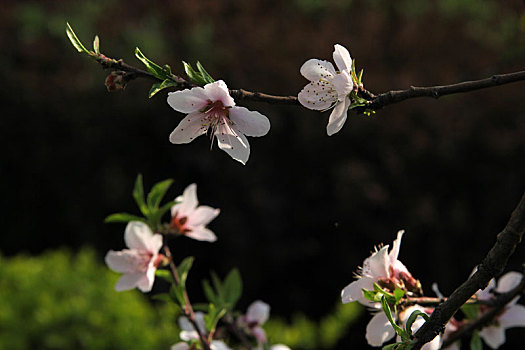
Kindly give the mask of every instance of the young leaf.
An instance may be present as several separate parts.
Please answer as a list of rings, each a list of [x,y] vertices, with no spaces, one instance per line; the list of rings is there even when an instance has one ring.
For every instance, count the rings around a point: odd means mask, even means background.
[[[145,222],[145,219],[141,217],[126,213],[114,213],[105,218],[104,222],[107,223],[118,223],[122,222],[126,223],[132,221],[138,221]]]
[[[483,349],[483,345],[481,339],[478,332],[476,330],[472,335],[470,343],[470,350],[481,350]]]
[[[423,317],[427,322],[429,320],[429,316],[425,313],[419,310],[414,310],[410,315],[406,323],[406,327],[405,328],[408,334],[411,335],[412,335],[412,326],[418,316],[419,316]]]
[[[211,273],[212,281],[214,287],[217,294],[219,300],[224,303],[224,293],[223,286],[219,278],[216,273],[212,271]]]
[[[386,299],[386,296],[383,295],[381,299],[382,308],[390,323],[396,332],[402,339],[404,341],[410,340],[410,334],[409,334],[404,330],[396,324],[393,318],[391,310]]]
[[[229,273],[225,279],[223,283],[224,297],[224,301],[226,302],[228,309],[233,309],[240,298],[242,294],[242,280],[240,274],[238,270],[234,268]]]
[[[99,46],[100,44],[98,35],[96,35],[94,39],[93,45],[94,51],[96,55],[100,55],[100,51]]]
[[[184,295],[184,287],[180,285],[177,285],[173,284],[170,289],[169,294],[170,298],[179,305],[181,306],[181,309],[184,309],[186,303]]]
[[[157,269],[155,272],[155,276],[159,278],[163,279],[172,284],[176,283],[175,282],[173,277],[170,271],[161,269]]]
[[[68,22],[66,22],[66,33],[69,39],[72,44],[77,50],[79,53],[84,52],[90,54],[90,53],[84,46],[78,38],[72,28]]]
[[[159,208],[160,203],[165,194],[173,182],[172,178],[162,181],[155,184],[150,191],[147,196],[147,203],[150,213]]]
[[[402,299],[406,292],[398,288],[397,288],[394,290],[395,304],[398,304],[401,299]]]
[[[171,74],[161,67],[149,59],[142,53],[138,47],[135,50],[135,56],[145,65],[149,72],[150,72],[157,78],[162,80],[169,79],[171,78]]]
[[[206,329],[209,333],[213,333],[217,324],[221,317],[223,317],[227,310],[223,308],[217,308],[214,304],[210,304],[208,314],[203,318],[205,319]]]
[[[195,258],[190,256],[184,259],[177,268],[179,274],[180,280],[180,285],[184,287],[185,287],[186,283],[186,280],[190,269],[191,269],[194,259]]]
[[[479,313],[479,305],[473,304],[464,304],[461,308],[462,312],[465,314],[466,318],[470,320],[474,320],[478,317]]]
[[[198,85],[204,85],[207,83],[206,82],[202,76],[202,75],[196,72],[195,71],[191,66],[191,65],[183,61],[184,71],[185,69],[186,74],[192,82]]]
[[[377,302],[376,294],[378,293],[370,291],[363,289],[362,289],[364,296],[367,300],[374,302]]]
[[[210,303],[216,304],[219,302],[217,297],[210,284],[208,280],[204,279],[202,282],[204,293],[206,297]]]
[[[153,84],[149,92],[148,97],[151,98],[156,94],[162,90],[169,87],[174,86],[178,86],[178,83],[172,80],[168,79],[167,79],[162,82]]]
[[[133,196],[141,212],[147,217],[149,213],[148,209],[145,203],[144,196],[144,190],[143,185],[142,176],[140,173],[137,177],[134,188],[133,192]]]
[[[196,64],[196,65],[203,79],[206,83],[212,83],[215,81],[204,68],[200,62],[198,60]]]
[[[156,294],[151,297],[153,300],[157,300],[167,302],[171,302],[172,300],[172,299],[168,293],[158,293],[160,294]]]

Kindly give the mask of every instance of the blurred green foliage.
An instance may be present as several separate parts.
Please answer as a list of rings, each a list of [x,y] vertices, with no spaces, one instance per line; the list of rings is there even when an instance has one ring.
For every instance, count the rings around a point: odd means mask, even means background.
[[[91,249],[84,249],[75,255],[66,249],[46,253],[37,257],[22,255],[12,258],[0,257],[0,349],[165,349],[178,340],[178,331],[175,320],[176,314],[175,306],[170,305],[151,307],[145,296],[136,291],[118,293],[113,290],[118,276],[97,261],[98,259]]]

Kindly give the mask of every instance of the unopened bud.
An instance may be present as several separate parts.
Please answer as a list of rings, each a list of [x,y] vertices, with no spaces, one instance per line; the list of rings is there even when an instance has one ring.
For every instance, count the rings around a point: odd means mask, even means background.
[[[119,71],[113,71],[107,77],[105,81],[105,85],[107,89],[109,92],[118,91],[125,89],[127,82],[125,78],[125,72]]]

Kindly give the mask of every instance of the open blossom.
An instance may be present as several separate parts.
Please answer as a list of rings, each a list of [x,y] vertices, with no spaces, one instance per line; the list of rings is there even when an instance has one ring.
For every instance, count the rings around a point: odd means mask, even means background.
[[[488,326],[483,328],[479,333],[484,342],[493,349],[497,349],[506,342],[505,331],[507,328],[518,327],[525,327],[525,306],[518,304],[519,295],[507,304],[498,316]],[[494,279],[490,281],[488,286],[484,290],[477,293],[476,294],[480,300],[486,300],[494,298],[493,289],[498,294],[508,292],[517,286],[520,282],[523,276],[520,272],[509,272],[502,276],[498,281],[497,288]],[[482,304],[481,309],[485,307]]]
[[[397,233],[397,238],[393,243],[393,247],[389,254],[388,251],[389,245],[384,246],[377,250],[369,257],[365,259],[356,280],[343,289],[341,295],[343,303],[347,303],[357,301],[365,306],[378,307],[378,303],[373,303],[365,298],[362,290],[374,290],[373,284],[376,283],[383,287],[393,291],[396,287],[402,289],[406,289],[412,291],[419,291],[420,287],[418,281],[414,279],[405,266],[398,259],[401,241],[404,231],[402,230]]]
[[[170,141],[175,144],[182,144],[190,142],[197,137],[209,131],[212,142],[215,136],[218,141],[218,146],[236,160],[245,164],[249,157],[250,147],[246,136],[265,136],[271,127],[268,118],[256,111],[250,111],[243,107],[236,106],[225,83],[221,80],[199,87],[168,93],[167,103],[177,111],[188,114],[179,124],[170,135]]]
[[[347,49],[341,45],[336,44],[333,54],[333,58],[339,71],[336,71],[332,63],[324,60],[310,59],[303,64],[300,70],[301,74],[307,79],[311,81],[308,85],[306,85],[298,95],[299,102],[304,106],[310,109],[324,111],[333,108],[327,127],[327,134],[330,136],[340,131],[347,118],[347,112],[351,102],[349,96],[354,87],[351,73],[352,65],[352,60]]]
[[[267,304],[259,300],[258,300],[249,305],[246,314],[240,317],[238,322],[240,326],[247,327],[252,333],[257,340],[259,344],[267,342],[266,334],[264,330],[261,326],[268,320],[270,311],[270,306]]]
[[[107,253],[105,257],[105,261],[109,268],[117,272],[123,273],[115,288],[118,292],[136,287],[145,292],[150,291],[154,282],[155,271],[164,257],[163,255],[158,253],[163,243],[161,234],[154,234],[146,224],[136,221],[132,221],[127,224],[124,236],[125,242],[128,248],[118,252],[112,250]]]
[[[190,346],[185,342],[192,340],[199,340],[199,335],[193,324],[189,321],[187,317],[183,316],[178,318],[179,327],[181,328],[180,337],[184,342],[180,342],[171,346],[170,350],[190,350]],[[201,334],[206,335],[206,330],[204,318],[204,314],[201,312],[195,312],[195,320]],[[217,340],[213,340],[210,344],[211,350],[232,350],[224,342]]]
[[[220,213],[220,209],[215,209],[208,206],[198,206],[198,202],[196,192],[196,184],[191,184],[184,190],[183,195],[178,197],[175,199],[178,203],[171,208],[172,219],[169,227],[178,233],[197,240],[213,242],[217,239],[214,233],[205,226],[216,217]]]

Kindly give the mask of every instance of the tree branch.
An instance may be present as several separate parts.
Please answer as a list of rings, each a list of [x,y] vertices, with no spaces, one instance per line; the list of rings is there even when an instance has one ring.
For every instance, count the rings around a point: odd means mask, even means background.
[[[505,228],[497,236],[496,242],[478,267],[477,271],[466,281],[455,290],[448,299],[448,300],[436,307],[429,319],[415,334],[415,341],[412,349],[420,349],[423,345],[436,337],[444,328],[444,326],[463,304],[465,304],[477,291],[486,287],[491,279],[501,274],[508,260],[521,240],[525,232],[525,192],[518,205],[513,212]]]

